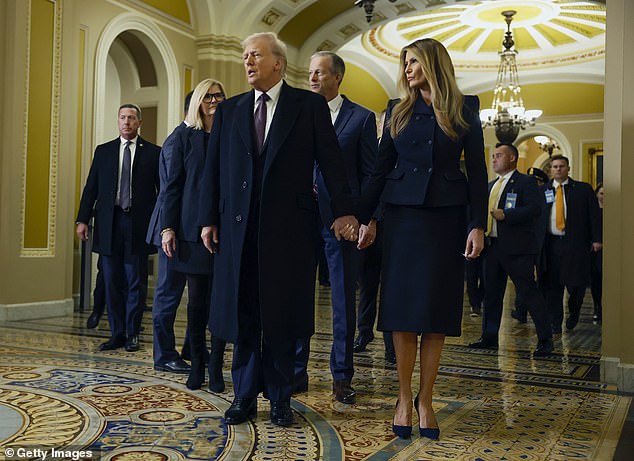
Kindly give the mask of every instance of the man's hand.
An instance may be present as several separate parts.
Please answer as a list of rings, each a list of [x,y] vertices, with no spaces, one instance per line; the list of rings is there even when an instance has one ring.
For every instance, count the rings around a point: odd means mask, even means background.
[[[357,247],[359,250],[364,249],[372,245],[376,238],[376,220],[372,219],[367,225],[361,225],[360,227],[358,243]]]
[[[164,253],[171,259],[175,254],[176,248],[176,239],[175,232],[171,229],[166,229],[161,232],[162,242],[162,248]]]
[[[504,210],[500,209],[494,209],[490,211],[490,212],[493,218],[498,221],[503,221],[505,218]]]
[[[214,225],[212,226],[206,226],[202,228],[201,234],[201,238],[205,247],[207,248],[210,253],[214,254],[218,252],[219,237],[218,234],[218,227]]]
[[[464,255],[467,260],[472,260],[478,258],[484,247],[484,230],[479,228],[473,228],[470,232],[467,238],[466,246]]]
[[[341,238],[350,241],[356,241],[358,237],[359,224],[356,218],[352,215],[347,215],[345,216],[341,216],[335,219],[331,227],[337,240],[341,240]]]
[[[598,242],[593,242],[592,245],[592,252],[598,252],[602,250],[602,243]]]
[[[76,233],[79,239],[83,241],[87,241],[88,240],[89,230],[88,225],[84,223],[78,222],[76,228]]]

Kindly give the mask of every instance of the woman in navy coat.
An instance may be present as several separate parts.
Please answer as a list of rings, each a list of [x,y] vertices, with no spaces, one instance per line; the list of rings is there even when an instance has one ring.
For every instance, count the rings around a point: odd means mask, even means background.
[[[198,222],[198,213],[202,174],[207,150],[207,146],[217,105],[226,98],[221,82],[206,78],[198,84],[193,93],[185,122],[188,126],[177,133],[171,158],[170,173],[165,192],[165,206],[162,218],[162,247],[168,257],[175,258],[174,269],[185,274],[188,286],[188,303],[187,314],[192,365],[186,385],[189,389],[199,389],[204,379],[205,328],[208,320],[208,311],[213,263],[212,256],[202,244]],[[216,338],[212,338],[212,348],[209,360],[209,389],[215,392],[223,392],[222,364],[225,342]]]
[[[407,46],[401,52],[398,86],[402,96],[400,100],[390,102],[374,174],[364,199],[367,210],[371,210],[379,196],[384,204],[383,274],[378,329],[393,332],[399,382],[399,392],[393,424],[393,432],[403,438],[411,436],[413,395],[411,381],[419,348],[417,336],[421,334],[420,349],[420,390],[413,402],[418,414],[421,436],[437,439],[440,433],[432,407],[432,392],[446,335],[461,336],[464,260],[477,258],[483,249],[487,207],[487,178],[478,97],[463,95],[457,86],[450,57],[441,43],[432,39],[421,39]],[[460,169],[460,158],[463,151],[467,177]],[[360,248],[369,245],[365,235],[360,235]]]

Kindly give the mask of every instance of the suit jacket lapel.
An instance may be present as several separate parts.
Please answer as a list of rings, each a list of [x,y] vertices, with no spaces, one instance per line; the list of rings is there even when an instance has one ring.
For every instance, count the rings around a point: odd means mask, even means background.
[[[338,116],[335,122],[334,127],[336,131],[337,136],[339,136],[348,122],[352,116],[354,111],[352,105],[347,98],[343,97],[343,102],[340,109]]]
[[[253,113],[254,103],[254,90],[250,90],[237,104],[238,110],[238,123],[235,129],[239,134],[244,143],[245,147],[250,151],[254,152],[254,136],[253,132],[254,128],[254,117]]]
[[[292,128],[300,110],[301,100],[296,97],[295,91],[284,82],[283,83],[273,118],[265,144],[266,156],[263,175],[266,177],[269,169]]]

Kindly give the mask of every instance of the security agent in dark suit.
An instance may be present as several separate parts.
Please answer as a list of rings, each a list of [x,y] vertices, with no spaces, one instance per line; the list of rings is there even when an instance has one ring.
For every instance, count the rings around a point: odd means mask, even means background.
[[[293,383],[296,340],[312,336],[314,329],[314,297],[317,206],[312,193],[314,163],[318,163],[332,198],[334,236],[353,241],[358,237],[358,222],[352,214],[353,208],[341,153],[325,99],[320,95],[288,86],[282,79],[286,68],[286,47],[274,33],[261,33],[245,38],[243,58],[247,79],[253,90],[228,99],[218,106],[211,134],[202,186],[200,223],[203,227],[201,236],[206,247],[215,254],[214,275],[209,324],[212,334],[234,343],[232,370],[235,398],[224,417],[227,424],[240,424],[255,416],[257,409],[257,396],[262,390],[271,402],[270,420],[274,424],[287,427],[294,421],[290,406]]]
[[[519,153],[513,144],[497,143],[493,156],[493,168],[498,178],[489,184],[489,204],[491,208],[484,257],[484,270],[485,290],[482,337],[478,341],[471,343],[468,347],[498,349],[498,334],[501,320],[504,295],[509,275],[512,279],[517,291],[524,300],[536,327],[538,342],[533,357],[543,357],[549,355],[553,349],[552,336],[544,299],[536,284],[534,273],[535,263],[538,247],[536,235],[536,221],[541,212],[539,194],[534,180],[516,170]]]
[[[341,241],[335,237],[331,227],[334,219],[330,195],[320,168],[317,165],[315,177],[319,209],[322,220],[321,236],[326,244],[324,248],[330,276],[332,307],[332,321],[333,341],[330,357],[330,367],[333,379],[333,392],[336,400],[349,405],[355,402],[356,394],[350,383],[354,374],[353,357],[353,346],[356,323],[356,287],[362,255],[355,242]],[[375,114],[338,93],[345,71],[344,61],[335,53],[323,51],[314,54],[311,58],[309,70],[309,82],[311,91],[322,95],[328,103],[331,119],[335,129],[345,167],[349,186],[353,197],[360,197],[372,173],[377,151]],[[309,337],[298,340],[297,359],[295,367],[295,392],[307,389],[308,380],[307,369],[310,347]]]
[[[536,264],[537,283],[545,298],[545,292],[542,277],[542,272],[543,250],[548,218],[548,212],[545,201],[541,200],[541,207],[542,211],[537,221],[536,235],[538,243],[538,250]],[[544,196],[545,185],[549,180],[547,174],[541,169],[534,167],[530,167],[527,171],[527,175],[533,178],[537,185],[540,197]],[[511,313],[512,317],[522,323],[527,323],[527,307],[519,295],[516,294],[515,307]]]
[[[569,294],[568,305],[569,315],[566,321],[566,328],[571,331],[578,323],[581,306],[590,276],[590,265],[591,253],[602,249],[602,232],[599,207],[592,186],[584,182],[572,180],[569,176],[570,167],[568,159],[560,155],[554,155],[551,160],[551,170],[553,178],[548,184],[543,197],[547,204],[549,220],[545,243],[545,257],[546,273],[544,277],[547,288],[547,301],[553,332],[560,333],[563,320],[563,292],[566,287]]]
[[[79,206],[76,233],[81,240],[88,240],[88,223],[94,208],[95,218],[93,250],[102,256],[109,322],[111,331],[111,338],[100,346],[100,350],[110,350],[125,346],[126,351],[135,351],[139,349],[138,337],[143,306],[143,277],[148,255],[157,250],[145,242],[145,237],[159,187],[158,164],[160,148],[138,136],[138,130],[141,125],[141,110],[133,104],[124,104],[119,109],[118,116],[119,138],[104,144],[97,146]]]
[[[153,330],[153,350],[154,368],[158,371],[163,371],[184,374],[190,373],[190,366],[179,356],[175,346],[174,325],[177,309],[180,304],[186,281],[185,275],[181,272],[175,271],[173,262],[163,251],[161,244],[161,222],[165,200],[165,192],[169,177],[172,152],[182,130],[187,129],[187,124],[183,120],[164,141],[159,158],[159,167],[160,189],[147,232],[146,241],[157,248],[158,256],[158,275],[155,290],[152,310]],[[187,113],[192,92],[185,97],[185,113]]]

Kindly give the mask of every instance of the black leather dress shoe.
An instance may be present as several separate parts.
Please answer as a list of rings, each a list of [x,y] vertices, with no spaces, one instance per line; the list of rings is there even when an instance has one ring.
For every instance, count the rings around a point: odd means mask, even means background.
[[[125,343],[125,350],[128,352],[133,352],[138,351],[140,347],[139,344],[139,339],[138,335],[133,335],[129,337],[128,337]]]
[[[103,343],[99,346],[99,351],[115,350],[115,349],[123,347],[126,343],[126,342],[125,338],[121,338],[111,337],[109,340]]]
[[[366,350],[367,344],[373,340],[375,338],[372,336],[358,336],[354,341],[353,345],[353,349],[354,353],[358,353],[363,352]]]
[[[182,359],[178,358],[174,360],[163,364],[158,364],[154,365],[154,369],[157,371],[167,372],[179,374],[188,374],[192,368]]]
[[[553,351],[554,346],[553,345],[552,339],[548,339],[544,340],[539,340],[535,350],[532,357],[545,357],[551,355]]]
[[[293,378],[293,395],[296,394],[303,393],[308,391],[308,380],[309,382],[308,374],[305,372]]]
[[[271,404],[270,415],[270,419],[272,423],[278,426],[288,427],[292,425],[293,421],[293,416],[289,401],[272,401]]]
[[[349,380],[335,380],[333,383],[333,392],[336,400],[342,403],[347,404],[354,404],[356,399],[356,393],[352,387]]]
[[[255,417],[257,413],[257,398],[245,398],[235,397],[230,407],[226,411],[224,417],[226,424],[235,425],[243,423],[249,419]]]
[[[102,316],[103,312],[101,312],[93,311],[87,320],[86,327],[90,329],[96,328],[98,325]]]
[[[498,348],[498,343],[488,339],[481,337],[481,338],[474,342],[469,344],[468,346],[469,348],[480,349],[486,349],[497,350]]]
[[[579,318],[579,314],[577,313],[576,315],[572,314],[567,318],[566,323],[566,329],[569,330],[573,330],[576,326],[578,324]]]

